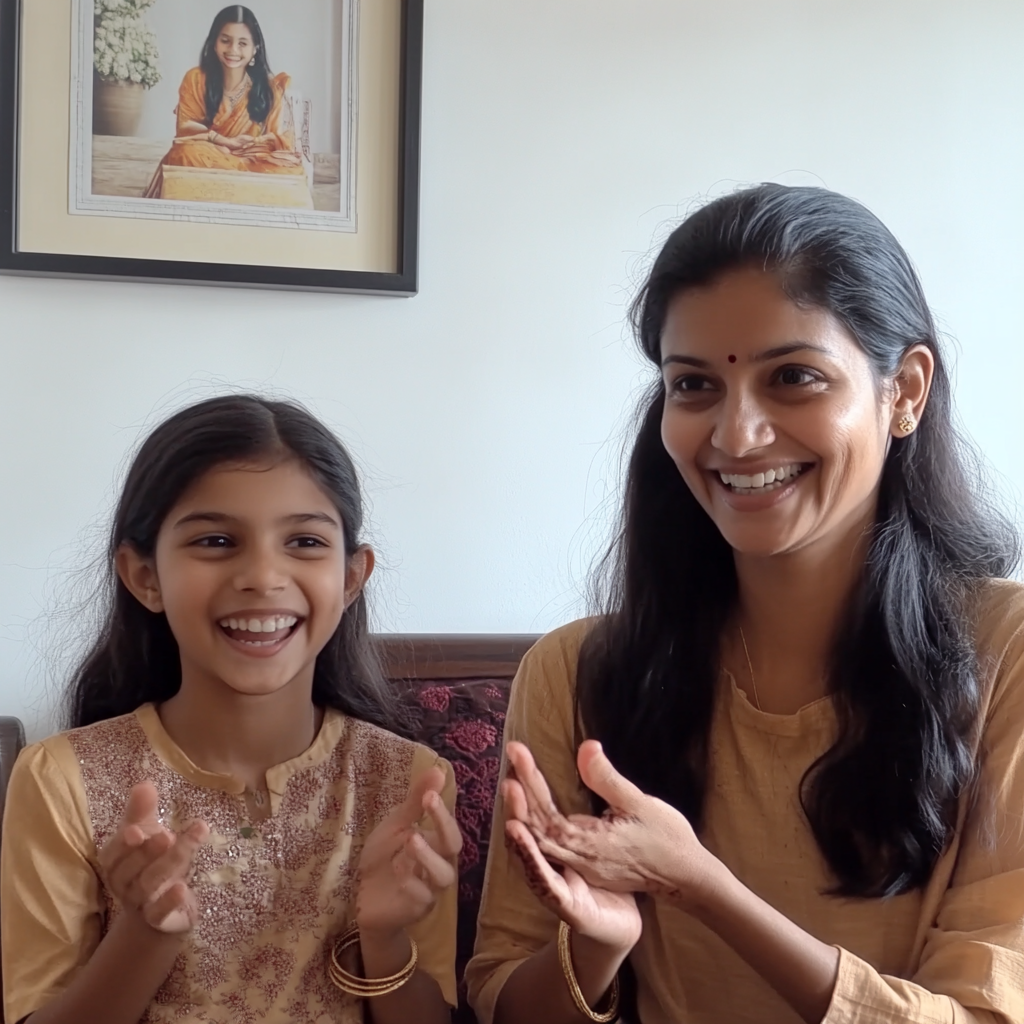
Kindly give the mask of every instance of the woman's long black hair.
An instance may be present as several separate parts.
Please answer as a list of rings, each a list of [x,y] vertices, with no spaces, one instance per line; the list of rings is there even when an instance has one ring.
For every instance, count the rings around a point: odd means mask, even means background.
[[[908,347],[922,343],[932,350],[937,364],[927,408],[915,433],[893,441],[884,464],[876,521],[861,582],[851,597],[831,661],[830,682],[839,721],[838,741],[806,773],[801,794],[804,812],[835,879],[835,894],[875,898],[905,892],[924,885],[955,827],[958,801],[976,778],[972,743],[982,694],[972,634],[973,600],[982,579],[1008,575],[1018,558],[1014,529],[986,502],[978,467],[954,428],[950,382],[922,287],[905,251],[875,215],[849,198],[825,190],[765,184],[715,200],[686,219],[668,238],[630,312],[643,355],[660,367],[660,341],[668,304],[681,291],[710,284],[730,270],[754,266],[772,272],[793,301],[830,312],[865,350],[878,382],[891,382]],[[602,741],[613,763],[643,789],[674,804],[700,829],[708,775],[709,739],[723,631],[736,606],[737,583],[732,550],[684,482],[660,440],[664,387],[658,382],[646,397],[628,470],[621,530],[603,565],[607,615],[584,643],[579,660],[577,701],[585,731]]]
[[[253,64],[245,69],[252,83],[248,96],[247,105],[250,118],[255,124],[264,124],[273,104],[273,96],[270,80],[271,74],[263,34],[255,15],[247,6],[233,5],[224,8],[215,17],[201,52],[199,65],[205,76],[205,113],[204,124],[211,126],[222,102],[224,89],[223,68],[216,52],[216,43],[225,25],[230,24],[244,24],[248,28],[254,43]]]
[[[357,550],[364,517],[358,475],[350,456],[335,435],[300,405],[248,395],[233,395],[206,400],[172,415],[149,435],[132,461],[114,517],[107,549],[105,588],[108,604],[98,638],[74,674],[66,692],[66,723],[73,728],[132,712],[146,702],[163,702],[176,694],[182,682],[179,651],[164,614],[150,612],[127,590],[114,569],[116,553],[126,543],[146,558],[153,556],[160,527],[176,502],[191,484],[217,465],[280,458],[298,460],[333,502],[342,520],[346,556]],[[362,593],[344,612],[338,627],[315,661],[312,701],[400,733],[408,731],[393,689],[386,684],[369,636],[366,598]]]

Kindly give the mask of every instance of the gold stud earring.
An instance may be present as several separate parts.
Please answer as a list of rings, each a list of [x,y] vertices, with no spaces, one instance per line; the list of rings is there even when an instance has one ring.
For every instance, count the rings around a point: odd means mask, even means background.
[[[898,423],[899,429],[905,434],[910,434],[916,429],[917,421],[912,415],[907,414],[902,417]]]

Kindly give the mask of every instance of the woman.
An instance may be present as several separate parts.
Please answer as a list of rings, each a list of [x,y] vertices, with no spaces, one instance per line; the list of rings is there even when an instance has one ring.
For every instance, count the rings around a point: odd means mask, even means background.
[[[1004,579],[1018,557],[1014,532],[986,505],[954,428],[949,381],[922,289],[906,254],[886,228],[861,205],[825,190],[764,185],[717,200],[688,218],[668,239],[633,309],[638,341],[660,376],[644,407],[628,473],[624,518],[611,567],[607,615],[555,631],[529,653],[515,683],[506,726],[507,770],[496,820],[469,992],[483,1022],[551,1024],[614,1019],[617,1003],[633,1021],[729,1024],[932,1022],[1007,1024],[1024,1020],[1024,588]]]
[[[215,18],[202,51],[199,66],[187,72],[179,90],[176,137],[146,191],[147,198],[162,198],[164,165],[294,175],[306,174],[297,148],[290,100],[286,91],[290,81],[288,74],[271,75],[261,28],[249,7],[232,5],[221,10]]]

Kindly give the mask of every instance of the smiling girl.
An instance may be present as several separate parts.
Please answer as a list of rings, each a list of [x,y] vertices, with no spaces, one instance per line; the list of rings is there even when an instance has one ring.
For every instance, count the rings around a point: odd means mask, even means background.
[[[298,175],[306,174],[297,147],[291,104],[287,94],[289,75],[271,73],[263,33],[253,12],[248,7],[233,5],[222,9],[215,17],[201,53],[199,66],[187,72],[180,87],[175,140],[169,152],[165,155],[145,194],[148,199],[162,197],[164,165],[212,169]]]
[[[96,644],[75,675],[69,694],[71,729],[26,749],[16,762],[8,791],[0,876],[6,1021],[46,1024],[196,1021],[322,1024],[371,1020],[376,1024],[447,1021],[454,1000],[455,860],[462,842],[452,816],[455,783],[448,763],[396,733],[400,717],[369,647],[364,586],[374,566],[374,552],[360,541],[362,505],[354,464],[336,438],[301,407],[240,395],[206,401],[176,414],[150,434],[133,461],[117,508],[110,540],[110,604]]]
[[[514,685],[505,731],[507,762],[468,989],[483,1024],[560,1024],[615,1019],[619,1005],[641,1024],[1018,1024],[1024,1016],[1024,590],[1006,579],[1018,556],[1015,533],[988,505],[954,429],[950,385],[930,312],[909,258],[888,230],[860,204],[825,190],[764,185],[717,200],[688,218],[667,240],[633,309],[638,340],[658,375],[641,411],[605,615],[555,631],[526,656]]]

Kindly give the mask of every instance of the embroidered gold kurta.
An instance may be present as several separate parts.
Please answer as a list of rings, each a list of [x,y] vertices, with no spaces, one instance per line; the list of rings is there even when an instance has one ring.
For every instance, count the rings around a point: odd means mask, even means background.
[[[117,829],[131,785],[149,779],[158,787],[162,820],[173,831],[200,817],[211,826],[210,840],[197,853],[192,884],[201,918],[143,1020],[149,1024],[199,1021],[221,1024],[345,1024],[363,1020],[362,1004],[333,987],[326,972],[329,946],[350,925],[361,845],[374,826],[406,796],[413,781],[437,763],[445,770],[444,802],[452,810],[456,791],[450,765],[426,748],[328,709],[316,740],[304,754],[267,772],[272,813],[265,821],[249,822],[240,780],[197,768],[166,733],[153,706],[147,704],[133,714],[58,735],[24,749],[12,773],[5,810],[0,888],[5,1019],[15,1023],[59,994],[86,964],[119,909],[105,889],[98,873],[97,851]],[[454,969],[456,890],[453,886],[412,934],[420,945],[420,967],[437,980],[449,1004],[456,1002]]]
[[[838,981],[823,1024],[1016,1024],[1024,1023],[1024,586],[1004,581],[989,585],[979,607],[975,632],[984,683],[980,752],[981,773],[977,801],[964,805],[959,828],[924,888],[888,900],[840,899],[823,894],[834,884],[800,806],[799,787],[805,772],[836,738],[836,717],[829,697],[815,702],[791,716],[760,713],[727,676],[722,679],[710,736],[710,772],[701,840],[749,888],[820,940],[840,948]],[[716,934],[664,900],[642,900],[643,935],[630,957],[637,976],[641,1024],[799,1024],[801,1018]],[[504,736],[529,745],[563,813],[590,813],[590,804],[576,773],[573,706],[577,653],[589,625],[583,621],[550,633],[526,656],[514,683]],[[556,937],[557,919],[536,900],[504,841],[504,815],[499,798],[492,836],[475,954],[466,971],[469,997],[484,1024],[490,1024],[502,985],[521,962]]]

